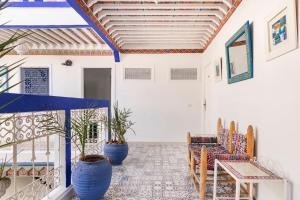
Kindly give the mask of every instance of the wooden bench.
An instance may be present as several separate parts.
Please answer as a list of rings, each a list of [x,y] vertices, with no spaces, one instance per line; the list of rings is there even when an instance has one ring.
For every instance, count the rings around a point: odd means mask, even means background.
[[[214,163],[215,159],[222,160],[249,160],[253,159],[254,153],[254,140],[253,127],[249,126],[245,135],[243,134],[237,133],[235,123],[231,121],[229,131],[225,131],[221,132],[218,136],[218,140],[216,144],[212,145],[199,144],[199,148],[195,148],[190,151],[190,170],[195,186],[199,193],[200,200],[205,200],[208,196],[212,197],[212,191],[207,192],[207,187],[212,187],[213,183],[213,177]],[[218,181],[218,183],[225,184],[230,184],[235,182],[227,176],[223,179]],[[243,189],[241,194],[247,193],[247,189]],[[226,195],[226,192],[222,192],[225,194],[217,194],[220,195]]]

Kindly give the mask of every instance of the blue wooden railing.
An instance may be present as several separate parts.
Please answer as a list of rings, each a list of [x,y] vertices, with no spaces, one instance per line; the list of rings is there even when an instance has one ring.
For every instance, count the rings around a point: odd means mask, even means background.
[[[66,187],[70,186],[71,182],[71,135],[71,110],[78,109],[106,108],[108,109],[108,116],[110,120],[110,101],[106,100],[83,99],[79,98],[72,98],[52,96],[48,96],[28,95],[18,94],[4,93],[0,95],[0,106],[4,105],[14,100],[15,101],[4,108],[0,110],[0,113],[8,113],[31,112],[47,111],[64,110],[65,112],[65,120],[66,130],[65,145],[66,171]],[[110,138],[110,130],[107,137],[108,141]]]
[[[60,8],[67,8],[71,6],[65,1],[51,1],[37,0],[31,1],[27,0],[23,0],[21,1],[12,1],[8,2],[6,6],[9,7],[19,7],[24,8],[28,7],[30,8],[35,7],[39,7],[43,8],[47,7]]]

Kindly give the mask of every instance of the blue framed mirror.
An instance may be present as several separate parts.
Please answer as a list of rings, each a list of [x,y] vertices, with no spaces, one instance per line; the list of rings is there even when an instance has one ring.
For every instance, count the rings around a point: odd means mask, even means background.
[[[229,84],[253,78],[253,59],[252,44],[252,40],[251,29],[249,21],[247,21],[229,40],[226,44],[227,69],[228,81]]]

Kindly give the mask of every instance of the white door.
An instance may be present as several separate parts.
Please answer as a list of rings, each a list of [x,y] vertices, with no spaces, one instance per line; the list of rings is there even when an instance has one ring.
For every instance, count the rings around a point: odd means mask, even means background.
[[[209,118],[210,98],[210,90],[209,90],[211,79],[210,67],[210,63],[209,63],[204,66],[203,71],[202,83],[203,87],[203,98],[202,102],[203,108],[202,107],[203,112],[202,121],[202,133],[209,133],[209,129],[208,122]]]

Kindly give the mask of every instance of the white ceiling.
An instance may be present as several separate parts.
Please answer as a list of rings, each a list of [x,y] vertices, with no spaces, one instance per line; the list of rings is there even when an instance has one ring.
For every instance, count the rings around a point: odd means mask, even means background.
[[[171,49],[175,48],[194,49],[204,49],[214,34],[233,5],[232,0],[116,0],[85,0],[86,4],[118,45],[120,49],[145,49],[145,47],[149,49]]]
[[[203,51],[215,36],[228,17],[229,12],[233,12],[235,0],[116,0],[78,0],[85,3],[85,6],[89,8],[94,18],[98,19],[100,24],[107,32],[112,42],[116,44],[119,50],[124,53],[137,50],[175,50],[197,50],[197,52]],[[105,50],[109,49],[108,45],[104,43],[100,37],[94,32],[92,28],[47,28],[49,25],[54,27],[78,25],[89,26],[72,7],[54,8],[9,7],[1,11],[0,23],[20,28],[0,28],[0,41],[4,41],[13,35],[15,32],[22,33],[30,31],[32,33],[22,41],[28,48],[45,50],[50,49],[91,50]],[[22,28],[29,25],[36,26],[39,28]],[[50,1],[60,1],[65,2],[64,0],[47,0]],[[15,1],[23,1],[21,0],[12,0]]]

